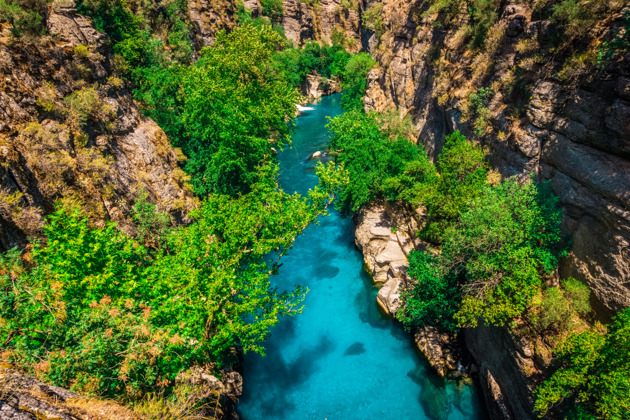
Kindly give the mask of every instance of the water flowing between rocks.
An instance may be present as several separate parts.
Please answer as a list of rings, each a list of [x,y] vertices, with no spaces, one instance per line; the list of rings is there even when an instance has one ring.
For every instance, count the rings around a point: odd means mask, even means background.
[[[485,419],[478,394],[474,386],[462,385],[440,379],[415,352],[409,335],[395,322],[383,316],[378,310],[375,298],[377,291],[362,268],[362,256],[355,247],[352,220],[332,211],[330,216],[319,219],[320,223],[309,227],[296,241],[278,275],[271,281],[282,290],[300,284],[309,288],[303,313],[280,321],[266,343],[266,357],[250,354],[246,355],[244,363],[244,394],[239,403],[239,412],[243,420],[272,419],[308,420],[313,419],[330,420]],[[325,150],[328,140],[326,133],[327,118],[342,113],[339,94],[325,97],[298,117],[292,147],[280,153],[280,184],[285,191],[304,193],[317,183],[314,168],[318,159],[307,160],[314,152]]]

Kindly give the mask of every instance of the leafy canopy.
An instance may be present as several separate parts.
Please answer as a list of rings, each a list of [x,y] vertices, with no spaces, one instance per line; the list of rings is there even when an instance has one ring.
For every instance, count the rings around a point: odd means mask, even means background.
[[[45,227],[46,243],[34,243],[30,252],[22,257],[15,249],[0,258],[0,336],[5,352],[3,356],[54,384],[88,394],[135,399],[147,392],[170,386],[178,373],[192,365],[212,362],[222,365],[231,363],[230,349],[238,345],[245,351],[265,352],[261,344],[281,316],[299,314],[305,289],[300,288],[282,293],[270,286],[269,277],[279,269],[279,260],[291,247],[296,236],[321,213],[333,198],[342,174],[333,166],[317,168],[326,188],[316,188],[309,199],[279,191],[274,181],[275,167],[267,166],[260,169],[263,181],[252,186],[250,193],[235,198],[225,195],[211,195],[192,215],[194,224],[169,231],[155,249],[150,250],[120,231],[111,222],[101,229],[93,227],[77,210],[57,209]]]
[[[628,374],[630,370],[630,308],[619,312],[605,335],[590,330],[571,335],[559,348],[557,370],[537,389],[535,407],[541,416],[547,413],[556,406],[562,409],[568,418],[591,419],[630,419],[630,378]]]
[[[268,26],[256,27],[248,24],[229,33],[219,33],[213,46],[204,50],[201,58],[193,66],[176,66],[154,70],[147,74],[141,97],[147,106],[147,114],[158,122],[175,145],[181,148],[188,159],[184,169],[192,178],[191,183],[196,193],[202,196],[212,192],[232,195],[248,191],[250,185],[258,181],[256,167],[272,153],[272,141],[281,146],[288,143],[295,107],[299,100],[298,94],[286,81],[272,72],[272,57],[284,41],[282,37]]]

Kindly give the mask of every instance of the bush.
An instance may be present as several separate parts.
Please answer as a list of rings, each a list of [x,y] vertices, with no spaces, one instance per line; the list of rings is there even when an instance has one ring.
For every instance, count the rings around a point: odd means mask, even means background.
[[[351,56],[345,67],[342,79],[342,87],[344,90],[342,97],[341,103],[345,110],[354,110],[363,108],[363,97],[367,89],[367,78],[369,71],[378,63],[368,54],[363,52]]]
[[[470,202],[468,210],[459,217],[458,223],[447,229],[444,235],[443,256],[450,269],[464,276],[462,309],[455,316],[460,326],[473,327],[482,319],[485,324],[503,325],[523,313],[540,288],[542,274],[551,272],[557,265],[558,259],[561,254],[559,230],[561,215],[556,198],[532,182],[520,185],[515,181],[508,180],[495,187],[486,186],[477,197]]]
[[[453,317],[460,308],[461,294],[457,280],[453,275],[444,272],[444,264],[438,256],[425,252],[414,250],[408,255],[410,277],[415,281],[411,284],[404,284],[401,296],[404,304],[396,316],[407,328],[412,330],[419,326],[434,326],[443,331],[457,331],[457,325]]]
[[[557,353],[558,361],[556,370],[536,391],[535,408],[541,417],[554,408],[560,408],[567,418],[592,419],[627,419],[630,412],[630,379],[627,374],[630,370],[630,308],[619,312],[605,335],[592,331],[585,331],[571,336],[561,345]]]
[[[475,120],[474,124],[476,137],[482,137],[491,125],[491,119],[492,117],[488,105],[494,93],[490,88],[480,88],[476,93],[472,93],[469,98],[470,102],[470,106],[473,112]]]
[[[90,122],[100,124],[106,127],[110,128],[116,117],[116,110],[109,104],[103,101],[95,87],[84,88],[67,96],[64,100],[70,118],[78,122],[81,126],[85,126]]]
[[[13,35],[18,36],[26,35],[29,36],[37,36],[45,33],[45,25],[42,16],[47,14],[46,0],[0,0],[0,22],[8,22],[13,26],[12,31]]]
[[[263,15],[268,16],[273,19],[280,19],[283,15],[283,0],[261,0],[262,12]]]
[[[540,307],[535,309],[533,322],[537,329],[542,333],[550,331],[559,334],[569,331],[574,317],[587,315],[590,311],[590,305],[589,301],[590,293],[589,289],[585,285],[574,279],[570,278],[562,281],[562,288],[555,287],[549,288],[543,291]]]
[[[459,215],[466,211],[470,202],[480,194],[487,180],[488,168],[483,149],[466,140],[467,139],[458,131],[446,136],[446,142],[441,153],[438,158],[438,163],[440,170],[440,176],[436,184],[434,192],[425,199],[424,203],[427,207],[427,221],[422,232],[422,237],[435,243],[440,243],[445,229],[457,219]]]
[[[376,34],[378,40],[380,41],[381,37],[385,31],[384,15],[383,8],[383,4],[380,2],[375,2],[364,12],[362,18],[364,26],[369,30]]]

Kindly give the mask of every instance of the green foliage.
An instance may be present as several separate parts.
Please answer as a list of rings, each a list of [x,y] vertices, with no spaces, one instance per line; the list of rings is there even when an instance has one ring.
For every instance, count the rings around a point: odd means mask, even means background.
[[[474,126],[475,128],[475,133],[478,137],[482,137],[490,125],[491,114],[488,105],[494,93],[490,88],[485,88],[481,87],[476,93],[472,93],[469,98],[470,102],[470,106],[474,114],[475,118]]]
[[[271,17],[273,19],[280,19],[283,15],[283,0],[261,0],[262,12],[263,15]]]
[[[299,102],[299,96],[284,78],[269,70],[272,65],[274,53],[283,43],[283,38],[267,25],[256,28],[252,24],[236,28],[230,35],[223,32],[218,34],[213,46],[204,50],[201,58],[192,66],[176,66],[153,70],[146,75],[141,97],[147,106],[147,114],[158,122],[175,145],[181,148],[188,159],[184,170],[193,177],[191,183],[197,194],[204,195],[212,192],[232,195],[248,191],[250,186],[259,179],[256,169],[272,153],[270,139],[282,146],[288,142],[292,124],[288,124],[295,112],[295,103]]]
[[[617,12],[623,8],[626,3],[621,0],[602,0],[598,1],[588,0],[562,0],[553,6],[552,21],[559,26],[559,33],[563,35],[561,39],[563,42],[567,42],[586,37],[598,21]]]
[[[164,212],[158,211],[157,206],[147,200],[148,194],[145,190],[141,190],[138,197],[135,202],[131,212],[133,222],[137,229],[137,239],[146,246],[152,248],[156,248],[163,244],[163,242],[171,226],[171,219],[168,213]]]
[[[80,12],[93,17],[96,28],[101,31],[106,32],[112,41],[114,52],[124,59],[126,66],[130,71],[128,76],[135,80],[140,77],[143,69],[165,65],[171,62],[178,63],[188,63],[192,57],[192,40],[190,36],[191,30],[187,22],[188,6],[186,0],[176,0],[160,7],[152,7],[145,3],[128,2],[124,0],[82,0],[77,2],[77,7]]]
[[[133,399],[170,385],[178,373],[192,365],[211,361],[220,365],[230,363],[229,349],[238,345],[245,351],[265,352],[261,344],[280,316],[298,314],[304,293],[302,288],[280,293],[270,286],[269,276],[278,271],[280,258],[291,248],[294,238],[325,209],[343,177],[343,172],[333,167],[319,168],[327,188],[316,188],[311,200],[279,191],[274,181],[276,169],[272,165],[261,168],[263,181],[252,186],[252,192],[235,198],[213,194],[191,216],[196,221],[189,226],[169,231],[152,253],[109,223],[102,229],[91,227],[87,219],[76,210],[57,209],[44,228],[47,239],[46,244],[38,243],[22,259],[15,249],[0,258],[0,339],[11,361],[52,383],[88,394]],[[135,213],[146,213],[146,208]]]
[[[541,303],[539,307],[534,310],[533,323],[542,334],[549,331],[556,333],[562,333],[570,330],[572,319],[577,315],[584,317],[590,312],[590,305],[589,301],[590,293],[588,287],[572,278],[561,281],[562,288],[554,287],[549,288],[543,291]]]
[[[287,48],[278,53],[274,57],[274,66],[296,89],[305,80],[307,75],[314,74],[327,78],[336,77],[343,79],[346,65],[352,56],[340,45],[326,46],[328,45],[321,46],[316,42],[310,42],[305,44],[303,48]]]
[[[408,255],[409,267],[409,274],[415,283],[405,285],[401,294],[401,298],[405,303],[397,313],[397,318],[408,328],[413,330],[416,326],[435,326],[444,331],[455,331],[457,327],[454,316],[459,309],[461,294],[456,278],[452,275],[444,272],[444,264],[439,256],[424,252],[414,250]]]
[[[445,228],[456,220],[458,216],[466,210],[469,203],[479,195],[487,180],[488,165],[485,161],[485,155],[483,149],[466,140],[466,138],[457,131],[445,137],[446,141],[442,151],[438,158],[438,162],[440,170],[440,177],[436,184],[434,193],[423,201],[427,208],[428,217],[427,222],[422,232],[424,238],[439,244]]]
[[[506,181],[495,187],[485,185],[476,198],[469,201],[467,210],[460,215],[455,223],[447,227],[442,238],[442,252],[439,257],[422,254],[410,255],[410,275],[418,282],[408,286],[402,296],[406,307],[400,315],[402,321],[408,326],[423,325],[435,325],[445,330],[454,330],[458,327],[474,327],[480,322],[493,325],[504,325],[524,312],[540,289],[543,275],[554,269],[561,254],[559,228],[561,214],[557,207],[557,200],[548,194],[544,188],[531,182],[521,185],[514,181]],[[588,292],[572,281],[565,281],[562,298],[567,300],[570,309],[582,313],[588,312]],[[559,302],[552,296],[544,304],[551,306]]]
[[[604,66],[608,63],[615,57],[627,52],[630,47],[630,11],[626,11],[623,18],[624,24],[624,28],[614,33],[613,39],[609,42],[607,41],[603,42],[598,51],[597,56],[597,64],[600,66]]]
[[[371,5],[367,9],[362,16],[363,25],[369,30],[375,33],[379,41],[385,30],[384,14],[383,9],[383,4],[380,2],[376,2]]]
[[[355,110],[363,108],[363,97],[367,89],[367,78],[369,71],[378,63],[368,54],[362,52],[357,54],[352,55],[346,65],[342,80],[342,87],[344,90],[342,97],[341,104],[345,110]]]
[[[45,27],[42,15],[45,15],[47,11],[46,0],[0,0],[0,23],[7,22],[12,25],[11,30],[14,36],[18,37],[23,35],[30,36],[35,36],[45,34]]]
[[[558,359],[558,368],[536,392],[536,400],[535,407],[541,416],[547,413],[554,407],[559,407],[566,414],[566,418],[593,419],[630,419],[630,378],[628,374],[630,370],[630,308],[617,313],[616,320],[610,325],[606,336],[590,330],[570,336],[561,346],[557,353]]]
[[[460,326],[476,326],[481,318],[485,324],[501,325],[518,316],[524,311],[541,286],[541,274],[549,273],[556,267],[559,255],[558,248],[560,242],[559,229],[561,214],[555,199],[530,182],[521,186],[515,181],[506,181],[496,187],[485,187],[477,198],[471,201],[468,210],[461,215],[457,224],[447,229],[442,249],[444,257],[457,272],[466,275],[462,308],[456,316]]]
[[[408,188],[413,188],[415,184],[436,177],[435,169],[428,160],[426,153],[405,139],[399,138],[389,141],[387,133],[382,133],[379,118],[375,113],[368,114],[354,110],[346,113],[332,120],[328,126],[331,133],[330,147],[337,155],[336,161],[343,164],[349,175],[350,183],[340,192],[339,207],[347,214],[376,199],[383,198],[395,199],[409,195]]]
[[[448,24],[456,20],[459,15],[463,3],[465,3],[467,12],[470,18],[471,34],[472,38],[470,46],[474,48],[478,48],[483,46],[489,29],[498,19],[498,15],[497,10],[499,10],[500,0],[467,0],[463,2],[459,0],[430,0],[431,5],[427,11],[422,15],[426,17],[433,14],[438,13],[442,16],[441,22]]]

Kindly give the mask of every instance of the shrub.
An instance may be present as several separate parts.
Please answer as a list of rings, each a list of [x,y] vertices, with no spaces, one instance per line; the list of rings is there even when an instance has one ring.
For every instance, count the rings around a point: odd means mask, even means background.
[[[433,255],[428,252],[414,250],[408,255],[409,267],[409,274],[414,283],[403,285],[401,296],[404,304],[396,315],[399,320],[409,329],[413,329],[418,326],[434,326],[443,331],[457,331],[457,325],[454,319],[454,315],[459,309],[461,298],[461,293],[456,279],[453,275],[444,272],[444,265],[439,256]]]
[[[140,190],[131,212],[132,220],[137,229],[137,239],[146,246],[152,248],[159,248],[163,243],[171,227],[171,219],[168,213],[164,212],[158,211],[157,206],[147,200],[149,194],[144,190]]]
[[[363,109],[363,97],[367,89],[367,77],[369,72],[377,63],[371,56],[366,53],[359,53],[351,56],[345,67],[342,79],[342,87],[344,90],[341,102],[345,110]]]
[[[597,21],[608,14],[609,15],[624,6],[624,2],[620,0],[604,0],[600,1],[584,0],[562,0],[561,2],[553,6],[553,13],[552,18],[556,23],[560,25],[569,41],[575,38],[579,38],[585,36],[593,27]]]
[[[178,373],[194,364],[214,363],[219,366],[232,363],[229,349],[238,345],[245,351],[265,352],[261,344],[280,316],[298,314],[304,291],[300,288],[280,293],[270,286],[269,276],[279,268],[279,261],[267,258],[272,251],[278,258],[287,252],[296,236],[325,209],[333,192],[319,189],[312,202],[299,196],[284,194],[273,181],[274,169],[266,166],[265,181],[253,187],[255,192],[235,198],[213,194],[190,216],[195,223],[167,232],[152,253],[109,223],[101,229],[93,227],[77,210],[57,209],[45,227],[46,243],[34,243],[25,256],[14,250],[0,257],[0,339],[3,343],[3,356],[47,381],[86,394],[137,400],[147,393],[169,388]],[[135,213],[145,228],[150,209],[145,203],[137,204]],[[326,173],[324,179],[334,184],[333,173]]]
[[[494,94],[494,92],[489,88],[479,88],[476,93],[472,93],[469,98],[470,102],[470,106],[474,114],[475,118],[474,126],[475,128],[475,134],[479,137],[483,136],[491,125],[491,120],[492,116],[488,106],[489,102]]]
[[[116,110],[109,104],[102,100],[99,93],[95,87],[87,87],[68,95],[64,100],[67,110],[71,119],[78,122],[82,126],[86,126],[88,122],[99,123],[109,130],[116,117]]]
[[[8,22],[13,26],[12,31],[13,35],[18,36],[26,35],[29,36],[37,36],[45,33],[45,27],[42,15],[46,15],[46,0],[0,0],[0,22]]]
[[[383,9],[383,5],[380,1],[372,4],[363,14],[362,18],[364,26],[369,30],[376,34],[377,39],[380,40],[385,30],[384,14]]]
[[[263,15],[271,17],[273,19],[277,19],[283,16],[283,0],[261,0],[262,12]]]
[[[560,347],[557,353],[558,360],[555,372],[536,390],[535,408],[541,417],[555,407],[560,408],[567,418],[594,419],[627,419],[630,412],[630,379],[627,374],[630,370],[630,308],[619,312],[605,335],[592,331],[586,331],[570,336]]]
[[[529,182],[521,186],[516,181],[508,180],[495,187],[486,186],[476,198],[469,202],[469,209],[460,215],[458,223],[447,229],[444,235],[443,256],[453,271],[466,275],[463,287],[464,296],[461,310],[455,315],[460,326],[475,327],[480,319],[486,324],[503,325],[523,313],[540,288],[542,274],[551,272],[557,265],[558,259],[561,254],[559,228],[561,216],[557,200],[541,187]]]
[[[435,192],[426,203],[428,210],[428,220],[423,234],[426,238],[439,243],[444,227],[455,220],[461,214],[467,210],[468,206],[481,192],[487,180],[488,165],[485,161],[485,155],[482,148],[467,140],[457,131],[445,137],[446,141],[442,151],[438,158],[440,173]]]
[[[575,279],[569,278],[561,282],[561,288],[553,287],[547,289],[543,291],[542,299],[539,307],[534,310],[534,315],[533,322],[537,329],[542,333],[550,331],[559,334],[569,331],[574,317],[587,315],[590,311],[590,305],[589,301],[590,293],[589,289],[584,285]]]
[[[339,207],[347,214],[378,198],[387,198],[393,200],[405,197],[411,199],[414,193],[420,194],[421,187],[415,184],[423,185],[435,179],[435,169],[428,159],[425,152],[406,140],[399,137],[389,141],[387,133],[382,133],[379,118],[376,114],[366,114],[357,110],[348,112],[330,121],[328,127],[331,133],[330,147],[336,155],[336,161],[344,165],[349,174],[350,184],[340,192]]]

